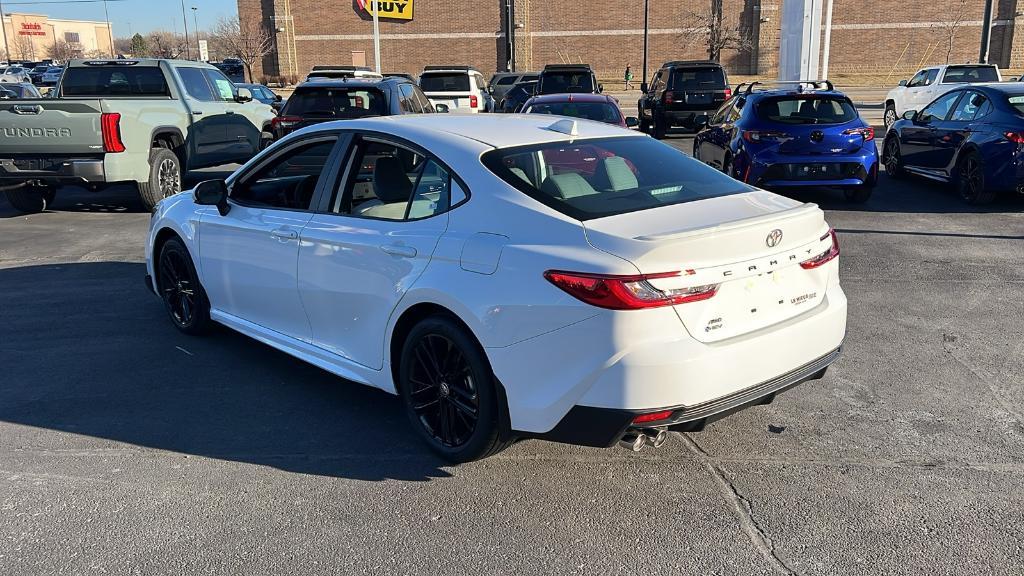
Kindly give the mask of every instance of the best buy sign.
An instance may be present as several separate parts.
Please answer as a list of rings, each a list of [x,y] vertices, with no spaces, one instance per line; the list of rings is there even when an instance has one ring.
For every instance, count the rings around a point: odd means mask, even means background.
[[[407,20],[413,20],[413,0],[355,0],[361,9],[372,15],[375,9],[380,18],[385,18]]]

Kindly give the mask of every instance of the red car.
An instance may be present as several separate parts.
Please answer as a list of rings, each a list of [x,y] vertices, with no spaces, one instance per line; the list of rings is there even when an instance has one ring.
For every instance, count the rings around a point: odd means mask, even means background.
[[[530,99],[523,105],[522,112],[529,114],[549,114],[591,120],[618,125],[624,128],[638,126],[637,118],[624,116],[615,98],[602,94],[566,93],[535,96]]]

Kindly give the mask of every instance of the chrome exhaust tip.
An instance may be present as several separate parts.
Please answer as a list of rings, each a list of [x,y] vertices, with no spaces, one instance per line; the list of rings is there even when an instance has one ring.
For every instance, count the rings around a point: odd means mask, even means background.
[[[639,452],[645,445],[648,441],[648,437],[644,434],[640,433],[632,432],[625,434],[619,442],[619,445],[634,452]]]
[[[656,448],[660,448],[667,441],[668,433],[666,429],[649,429],[644,431],[648,438],[649,443]]]

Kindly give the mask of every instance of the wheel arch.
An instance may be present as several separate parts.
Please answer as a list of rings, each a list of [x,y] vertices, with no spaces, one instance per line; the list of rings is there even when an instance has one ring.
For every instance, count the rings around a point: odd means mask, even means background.
[[[153,129],[151,137],[151,148],[164,147],[168,148],[173,151],[178,158],[183,170],[187,168],[187,157],[186,140],[180,129],[174,126],[159,126]]]

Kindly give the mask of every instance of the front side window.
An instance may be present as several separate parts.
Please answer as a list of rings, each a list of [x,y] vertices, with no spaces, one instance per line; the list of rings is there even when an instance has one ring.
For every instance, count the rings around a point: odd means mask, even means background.
[[[749,191],[749,187],[663,143],[644,137],[618,137],[556,142],[493,150],[483,154],[482,159],[485,166],[508,184],[551,208],[576,219],[586,220]]]
[[[309,86],[297,91],[288,100],[285,111],[281,115],[298,116],[310,118],[348,119],[383,115],[387,109],[383,93],[374,88],[338,88],[323,86]]]
[[[717,111],[715,111],[709,120],[709,125],[718,125],[722,123],[736,101],[736,97],[733,97],[725,102]]]
[[[447,211],[450,206],[452,178],[446,169],[434,160],[410,149],[387,142],[365,140],[356,147],[348,165],[348,176],[339,189],[331,206],[331,212],[350,216],[388,220],[410,220],[429,217]]]
[[[839,124],[849,122],[857,118],[858,114],[854,106],[847,99],[825,96],[785,96],[787,97],[767,98],[759,101],[755,107],[758,117],[766,121],[790,124]]]
[[[200,101],[217,101],[202,69],[183,67],[178,69],[178,72],[187,93],[193,98]]]
[[[424,92],[465,92],[470,91],[470,78],[468,74],[464,73],[451,73],[427,73],[420,76],[420,86]]]
[[[331,138],[298,146],[287,151],[272,160],[266,165],[233,186],[230,196],[234,200],[249,206],[295,210],[308,210],[321,175],[335,144],[335,139]]]
[[[551,103],[540,103],[534,104],[524,111],[525,113],[542,114],[549,114],[572,117],[608,123],[617,124],[621,121],[621,117],[616,107],[608,103],[596,102],[553,102]]]
[[[916,87],[920,86],[925,85],[926,80],[928,75],[928,70],[921,70],[908,82],[907,87]]]
[[[413,113],[422,113],[422,106],[416,100],[413,86],[410,84],[403,84],[400,86],[401,100],[401,106],[403,111]]]
[[[214,98],[223,101],[235,101],[236,88],[233,83],[222,73],[218,70],[212,69],[204,69],[203,71],[213,89],[213,94]]]
[[[963,93],[958,91],[945,94],[923,109],[920,117],[922,121],[934,120],[939,121],[944,120],[956,101]]]

